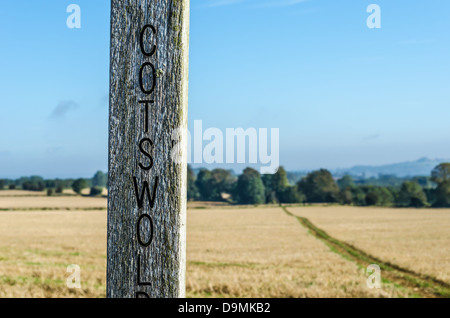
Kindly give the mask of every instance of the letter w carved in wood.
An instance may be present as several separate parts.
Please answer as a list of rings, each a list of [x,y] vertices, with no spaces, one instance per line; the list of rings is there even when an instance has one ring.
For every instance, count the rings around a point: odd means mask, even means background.
[[[145,198],[145,193],[147,193],[147,197],[149,201],[150,205],[150,208],[153,208],[156,196],[156,192],[158,184],[158,176],[155,177],[155,182],[153,188],[152,195],[150,195],[150,191],[148,182],[146,181],[143,182],[143,189],[140,195],[139,194],[139,189],[137,179],[136,177],[133,177],[134,186],[135,188],[135,192],[138,208],[140,209],[143,207]]]

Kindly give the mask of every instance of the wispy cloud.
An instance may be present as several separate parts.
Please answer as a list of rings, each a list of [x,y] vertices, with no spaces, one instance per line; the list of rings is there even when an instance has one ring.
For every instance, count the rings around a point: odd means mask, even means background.
[[[381,136],[378,134],[374,134],[372,135],[368,135],[363,137],[363,140],[366,141],[377,139]]]
[[[68,101],[60,101],[56,107],[55,107],[50,116],[52,118],[63,118],[69,111],[77,108],[78,106],[79,105],[75,102],[71,100],[66,100]]]

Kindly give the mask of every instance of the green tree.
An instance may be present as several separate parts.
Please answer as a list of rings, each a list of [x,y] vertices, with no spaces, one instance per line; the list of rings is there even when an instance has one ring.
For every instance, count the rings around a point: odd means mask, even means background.
[[[90,196],[98,196],[102,194],[103,190],[103,188],[98,186],[92,186],[90,189]]]
[[[231,193],[233,185],[235,179],[229,170],[219,169],[215,169],[211,171],[205,169],[201,169],[198,174],[195,183],[196,186],[200,195],[200,199],[206,201],[219,201],[223,200],[222,195],[224,193]]]
[[[432,185],[431,177],[427,176],[416,176],[411,180],[417,183],[424,189],[428,189],[433,188],[433,183]]]
[[[72,189],[78,194],[81,194],[81,191],[85,188],[87,188],[87,183],[85,179],[80,178],[80,179],[75,180],[72,185]]]
[[[240,204],[261,204],[265,202],[265,192],[264,185],[260,176],[259,172],[251,168],[246,168],[243,172],[239,177],[237,183],[235,196]]]
[[[235,181],[234,177],[229,170],[221,169],[215,169],[211,171],[211,177],[208,182],[208,186],[211,188],[210,200],[217,201],[223,201],[222,194],[230,194],[231,192],[232,186]]]
[[[363,187],[359,186],[357,186],[351,189],[352,197],[352,203],[355,205],[360,206],[364,206],[366,203],[365,198],[366,200],[366,192]]]
[[[200,194],[197,187],[196,182],[196,177],[194,172],[190,165],[188,165],[187,170],[187,199],[190,200],[197,200],[200,198]]]
[[[106,187],[107,185],[107,174],[101,171],[97,171],[93,177],[92,180],[92,186],[96,187]]]
[[[431,180],[434,182],[439,184],[445,182],[449,182],[450,180],[450,163],[441,163],[432,170],[431,175]]]
[[[265,190],[265,203],[278,203],[278,201],[274,190],[272,186],[273,174],[263,174],[261,177]]]
[[[4,181],[6,180],[0,179],[0,190],[3,190],[5,186],[6,182]]]
[[[56,180],[50,179],[46,179],[48,180],[44,180],[45,187],[48,188],[55,188],[56,186]]]
[[[338,196],[338,200],[341,204],[348,205],[352,205],[353,203],[353,192],[351,187],[347,187],[340,190]]]
[[[436,189],[434,188],[424,188],[423,190],[426,196],[427,200],[427,203],[428,201],[430,205],[435,206],[436,206]]]
[[[32,176],[30,177],[23,177],[19,179],[19,181],[22,185],[22,189],[26,190],[35,191],[43,191],[45,188],[45,183],[43,178],[39,176]]]
[[[301,192],[305,194],[307,202],[323,203],[324,202],[336,202],[337,200],[339,189],[330,172],[324,169],[319,169],[321,170],[314,171],[310,173],[300,181],[298,183],[298,188]]]
[[[281,166],[280,166],[275,174],[272,175],[272,178],[271,187],[274,192],[278,202],[282,202],[284,194],[288,188],[289,187],[289,183],[286,170]]]
[[[205,169],[200,169],[200,170],[197,175],[197,179],[196,179],[195,183],[198,189],[200,195],[200,199],[205,201],[209,201],[211,199],[213,191],[212,190],[209,185],[210,185],[211,173],[209,170]]]
[[[337,181],[337,184],[341,190],[344,189],[348,188],[352,188],[355,186],[353,178],[349,175],[344,175],[342,178]]]
[[[431,180],[437,184],[436,189],[431,193],[434,199],[433,205],[439,207],[446,207],[450,206],[450,163],[441,163],[432,170],[431,175]]]
[[[59,181],[56,184],[56,186],[55,193],[59,194],[63,193],[64,188],[63,187],[63,183]]]
[[[297,185],[293,186],[290,186],[286,187],[280,195],[279,203],[303,203],[306,199],[305,195],[300,191],[299,190]]]
[[[394,196],[390,190],[388,188],[384,187],[383,187],[374,186],[369,188],[369,190],[366,195],[365,200],[366,205],[385,206],[389,206],[394,204],[395,200]]]
[[[399,194],[398,201],[399,205],[403,206],[407,206],[420,207],[427,206],[429,205],[427,199],[426,195],[421,187],[418,183],[410,181],[405,181],[402,185]]]
[[[435,199],[434,206],[439,207],[449,207],[450,205],[450,181],[445,181],[447,182],[440,182],[434,192]]]

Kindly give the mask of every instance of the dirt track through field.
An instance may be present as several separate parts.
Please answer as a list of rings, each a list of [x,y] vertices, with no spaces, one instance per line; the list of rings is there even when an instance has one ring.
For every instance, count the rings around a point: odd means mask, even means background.
[[[314,236],[325,243],[331,249],[345,258],[356,263],[362,267],[366,267],[371,264],[377,264],[381,270],[381,276],[391,282],[411,290],[416,295],[422,297],[437,297],[450,298],[450,284],[430,276],[421,274],[389,262],[385,262],[363,251],[352,245],[329,236],[326,232],[316,226],[306,218],[292,214],[286,207],[281,207],[287,215],[294,217]]]

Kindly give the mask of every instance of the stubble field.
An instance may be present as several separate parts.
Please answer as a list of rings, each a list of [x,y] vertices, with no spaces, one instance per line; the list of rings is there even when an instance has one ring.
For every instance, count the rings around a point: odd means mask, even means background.
[[[450,210],[381,209],[342,207],[236,207],[197,203],[189,205],[187,222],[187,270],[186,277],[187,297],[437,297],[445,297],[448,290],[445,284],[449,282]],[[48,197],[17,192],[0,191],[0,297],[105,297],[106,283],[106,199],[74,196]],[[385,277],[382,263],[382,289],[371,289],[366,286],[366,263],[374,259],[360,259],[354,256],[362,250],[379,259],[426,276],[424,284],[413,284],[404,272],[387,268]],[[81,289],[69,289],[65,283],[70,274],[66,269],[72,263],[81,267]],[[321,232],[296,216],[304,218],[327,233],[327,240],[320,236]],[[357,249],[347,256],[347,248],[340,245],[348,243]]]
[[[296,207],[288,209],[294,214],[308,218],[313,224],[326,231],[329,235],[353,245],[374,256],[412,271],[429,275],[450,284],[450,209],[395,209],[367,207],[363,208],[353,207],[311,207],[307,209]]]

